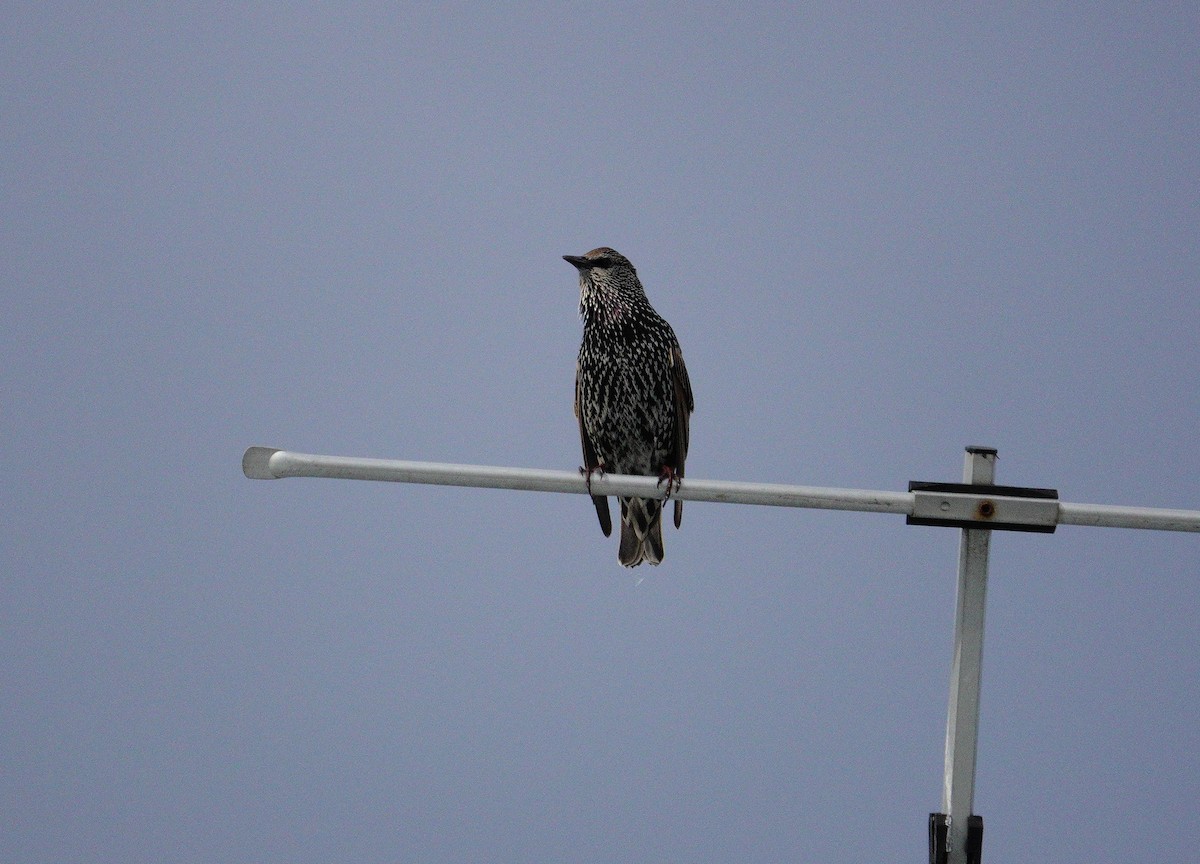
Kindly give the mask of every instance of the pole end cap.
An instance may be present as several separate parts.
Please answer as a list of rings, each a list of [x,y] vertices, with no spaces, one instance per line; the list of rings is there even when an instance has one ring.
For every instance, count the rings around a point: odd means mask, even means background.
[[[279,479],[270,469],[270,460],[275,453],[282,452],[277,448],[252,446],[246,450],[242,460],[242,467],[244,475],[250,479],[264,480]]]

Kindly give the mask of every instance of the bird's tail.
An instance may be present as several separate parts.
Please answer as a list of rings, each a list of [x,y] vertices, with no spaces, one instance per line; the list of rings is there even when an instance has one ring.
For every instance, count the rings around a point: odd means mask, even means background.
[[[618,556],[620,564],[627,567],[637,566],[645,560],[653,565],[659,564],[664,556],[664,546],[662,530],[662,505],[660,501],[653,499],[625,498],[620,499],[621,519],[621,532]]]

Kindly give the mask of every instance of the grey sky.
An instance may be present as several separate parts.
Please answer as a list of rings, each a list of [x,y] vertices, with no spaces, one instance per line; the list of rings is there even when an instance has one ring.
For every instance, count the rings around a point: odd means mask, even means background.
[[[1,536],[0,860],[16,862],[405,861],[924,861],[926,814],[938,808],[957,536],[890,517],[692,504],[661,568],[621,571],[585,497],[299,480],[255,484],[240,476],[240,454],[250,443],[339,454],[573,469],[581,461],[571,403],[578,325],[576,274],[559,256],[609,244],[628,256],[682,343],[696,396],[688,476],[903,490],[908,480],[958,480],[965,443],[999,447],[998,482],[1059,488],[1065,500],[1200,508],[1196,446],[1200,251],[1200,14],[1186,4],[737,6],[527,4],[134,6],[42,3],[7,10],[2,33],[0,458],[7,480]],[[1053,536],[1002,535],[993,540],[977,797],[988,861],[1186,860],[1200,844],[1197,536],[1063,528]]]

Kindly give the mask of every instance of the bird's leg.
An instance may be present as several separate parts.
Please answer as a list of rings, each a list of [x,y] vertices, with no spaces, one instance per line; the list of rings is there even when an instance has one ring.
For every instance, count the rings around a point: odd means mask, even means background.
[[[606,473],[603,463],[599,463],[591,468],[579,467],[580,474],[584,476],[587,490],[590,495],[591,492],[591,478],[593,473],[597,472],[602,478]]]
[[[669,499],[673,491],[678,491],[681,483],[681,478],[672,466],[663,464],[657,485],[662,485],[665,481],[667,484],[667,489],[664,498]]]

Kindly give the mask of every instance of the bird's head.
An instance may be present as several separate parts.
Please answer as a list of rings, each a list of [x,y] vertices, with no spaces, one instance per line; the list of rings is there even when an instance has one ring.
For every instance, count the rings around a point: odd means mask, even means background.
[[[563,255],[564,259],[578,269],[580,284],[580,308],[585,317],[591,312],[600,313],[606,320],[612,320],[620,317],[630,298],[644,294],[634,268],[628,259],[610,247],[598,247],[581,256]]]
[[[611,247],[599,247],[580,256],[564,255],[563,258],[577,268],[582,276],[593,271],[602,271],[596,275],[602,278],[610,271],[619,271],[623,269],[631,273],[636,273],[630,261]]]

